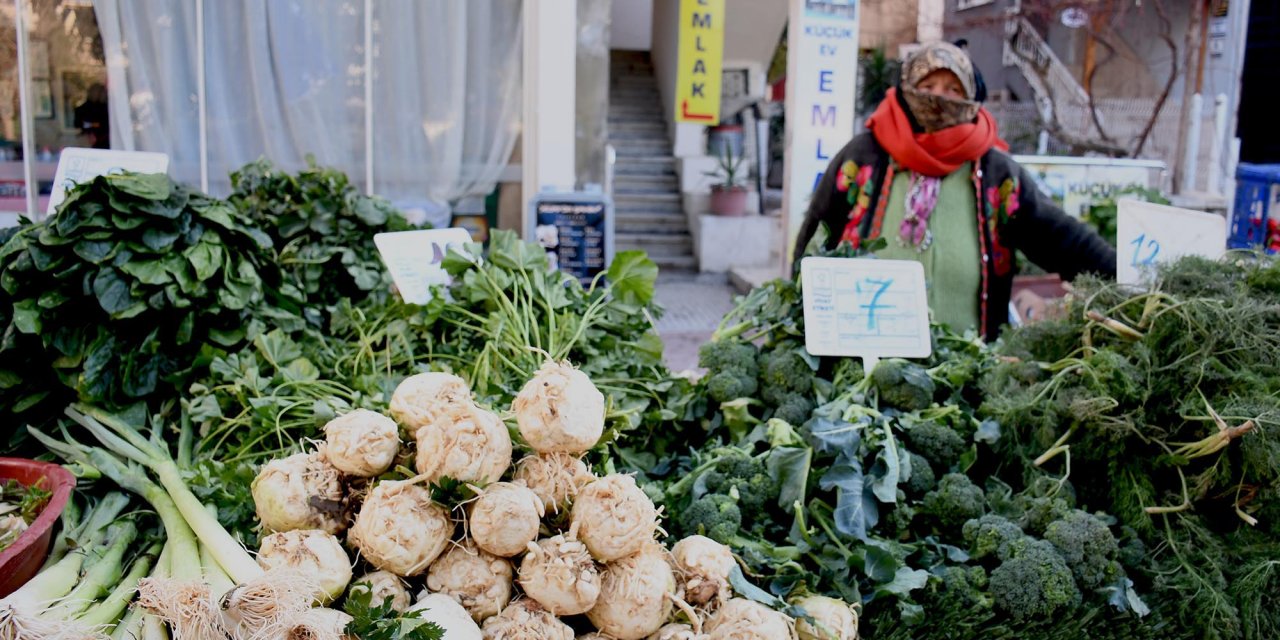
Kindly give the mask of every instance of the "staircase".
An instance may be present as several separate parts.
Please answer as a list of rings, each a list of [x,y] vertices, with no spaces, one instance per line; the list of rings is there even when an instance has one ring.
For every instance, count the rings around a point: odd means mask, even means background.
[[[617,251],[642,250],[663,270],[694,270],[697,265],[682,203],[680,188],[660,96],[648,52],[613,51],[612,55],[608,120],[609,139],[617,154],[614,172],[613,193],[616,219],[615,230],[615,247]]]
[[[1102,136],[1092,116],[1088,94],[1066,65],[1062,62],[1032,24],[1024,17],[1012,15],[1006,18],[1003,62],[1006,67],[1017,67],[1033,89],[1045,117],[1054,116],[1066,135],[1081,139],[1097,138]],[[1103,121],[1102,115],[1098,114],[1099,121]]]

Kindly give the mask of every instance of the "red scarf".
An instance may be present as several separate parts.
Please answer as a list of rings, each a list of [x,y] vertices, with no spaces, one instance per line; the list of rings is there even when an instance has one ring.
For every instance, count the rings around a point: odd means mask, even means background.
[[[890,88],[882,102],[866,123],[877,141],[895,161],[913,171],[927,176],[938,177],[949,175],[966,162],[976,161],[993,147],[1008,150],[1008,145],[998,138],[996,122],[985,108],[979,109],[976,122],[949,127],[933,133],[914,133],[908,118],[898,99],[896,89]]]

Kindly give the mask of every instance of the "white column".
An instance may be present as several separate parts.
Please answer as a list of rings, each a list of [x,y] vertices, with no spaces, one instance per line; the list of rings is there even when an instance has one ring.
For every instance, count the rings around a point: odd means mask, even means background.
[[[946,7],[946,0],[918,0],[917,8],[917,42],[925,44],[942,41],[944,33],[943,27]]]
[[[1227,95],[1219,93],[1215,99],[1215,123],[1213,145],[1210,149],[1207,192],[1212,195],[1222,195],[1220,188],[1224,171],[1222,164],[1222,155],[1225,147],[1228,143],[1227,126]]]
[[[525,203],[522,220],[528,216],[527,202],[544,188],[571,189],[575,186],[576,49],[577,37],[576,0],[526,0],[523,9],[523,118],[522,141],[522,184]]]
[[[29,73],[26,49],[27,42],[26,25],[26,2],[22,0],[15,0],[15,26],[17,42],[17,55],[19,94],[19,114],[23,143],[23,166],[28,217],[33,220],[38,220],[38,197],[39,187],[34,171],[34,166],[36,161]]]
[[[204,0],[195,0],[196,12],[196,44],[197,84],[199,167],[200,186],[203,193],[209,193],[209,163],[208,140],[207,95],[205,36],[204,17]]]
[[[1198,174],[1198,157],[1201,146],[1201,131],[1203,108],[1203,98],[1201,93],[1193,94],[1187,128],[1187,141],[1183,167],[1180,194],[1188,194],[1196,190]]]

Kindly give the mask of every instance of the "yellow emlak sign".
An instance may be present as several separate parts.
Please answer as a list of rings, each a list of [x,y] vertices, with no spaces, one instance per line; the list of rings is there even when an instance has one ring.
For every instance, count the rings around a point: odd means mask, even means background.
[[[677,121],[706,125],[715,125],[719,123],[724,32],[725,0],[680,0],[680,9],[678,68],[675,111]]]

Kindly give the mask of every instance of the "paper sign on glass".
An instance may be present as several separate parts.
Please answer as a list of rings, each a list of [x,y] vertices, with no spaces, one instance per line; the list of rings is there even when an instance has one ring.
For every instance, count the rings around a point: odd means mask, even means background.
[[[381,255],[403,300],[411,304],[425,304],[433,298],[431,287],[438,285],[447,285],[450,279],[441,264],[450,247],[461,249],[464,244],[473,241],[467,229],[450,228],[380,233],[374,236],[375,244]]]
[[[1172,261],[1185,256],[1196,255],[1216,260],[1226,252],[1227,222],[1224,216],[1128,199],[1118,201],[1117,238],[1117,281],[1122,284],[1140,284],[1155,265]]]
[[[923,264],[913,261],[808,257],[802,260],[801,271],[807,352],[814,355],[876,358],[889,357],[922,358],[930,356],[932,347],[926,286]]]
[[[47,217],[53,214],[58,205],[65,200],[67,192],[77,184],[90,180],[98,176],[128,171],[147,174],[158,173],[164,174],[168,172],[169,156],[163,153],[80,148],[64,148],[61,152],[46,212]]]

